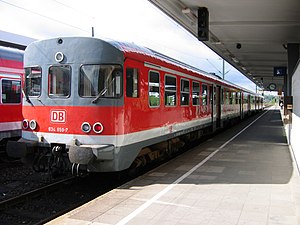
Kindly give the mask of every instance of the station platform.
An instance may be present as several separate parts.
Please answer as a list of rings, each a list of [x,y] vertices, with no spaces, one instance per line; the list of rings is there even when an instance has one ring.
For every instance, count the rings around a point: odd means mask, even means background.
[[[272,108],[247,120],[217,135],[198,146],[150,172],[127,183],[48,223],[48,225],[66,224],[79,225],[106,225],[110,224],[151,225],[233,225],[247,225],[300,224],[300,179],[297,167],[293,159],[293,155],[288,146],[279,108]]]

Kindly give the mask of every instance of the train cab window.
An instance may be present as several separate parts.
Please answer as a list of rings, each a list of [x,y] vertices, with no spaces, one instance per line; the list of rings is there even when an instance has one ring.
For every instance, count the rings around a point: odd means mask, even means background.
[[[96,97],[95,102],[100,98],[119,98],[122,94],[122,88],[121,84],[122,74],[122,69],[120,65],[83,65],[80,69],[79,92],[80,97]]]
[[[165,105],[168,106],[176,106],[176,96],[177,88],[176,81],[176,77],[170,76],[171,75],[166,75],[165,78]]]
[[[207,85],[203,84],[202,87],[202,105],[208,105],[208,90]]]
[[[8,103],[20,103],[21,101],[21,81],[17,80],[3,79],[1,81],[1,90],[2,88],[1,97],[1,103],[5,104]]]
[[[190,82],[189,81],[185,79],[181,79],[181,90],[180,88],[181,92],[180,101],[181,105],[185,106],[188,105],[189,105],[190,87],[189,86]]]
[[[192,98],[193,104],[194,106],[199,105],[200,105],[200,84],[197,82],[193,82],[192,85],[193,85],[192,90]]]
[[[30,68],[25,68],[25,94],[28,96],[33,97],[37,97],[41,95],[41,87],[42,71],[40,67],[28,67]]]
[[[149,76],[149,105],[152,107],[156,107],[160,105],[160,87],[159,78],[159,74],[158,72],[150,71]]]
[[[63,65],[61,66],[52,66],[49,68],[48,81],[48,93],[50,97],[66,97],[70,96],[71,73],[71,67],[68,65]]]
[[[136,68],[127,68],[126,71],[126,96],[129,97],[135,98],[139,97],[138,88],[138,69]]]

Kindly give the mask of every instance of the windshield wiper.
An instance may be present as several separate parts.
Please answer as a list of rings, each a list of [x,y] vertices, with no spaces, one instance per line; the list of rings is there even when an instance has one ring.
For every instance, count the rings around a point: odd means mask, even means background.
[[[22,92],[25,98],[28,103],[32,104],[32,103],[29,98],[25,93],[23,89],[22,88]]]
[[[92,103],[95,103],[93,104],[97,103],[97,102],[100,98],[102,96],[106,93],[108,89],[107,88],[106,86],[103,90],[102,88],[102,91],[97,95],[95,99],[92,100]]]

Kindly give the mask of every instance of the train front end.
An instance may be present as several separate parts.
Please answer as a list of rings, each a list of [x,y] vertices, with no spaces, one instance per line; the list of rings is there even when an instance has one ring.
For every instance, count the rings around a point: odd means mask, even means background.
[[[74,38],[69,37],[39,41],[33,43],[27,47],[24,58],[25,76],[25,95],[23,101],[23,108],[22,139],[17,143],[11,142],[8,147],[8,154],[15,157],[21,157],[29,159],[36,171],[61,172],[71,168],[73,172],[79,172],[81,168],[96,172],[118,171],[127,166],[117,162],[116,158],[118,146],[122,141],[117,138],[123,131],[123,116],[122,112],[124,101],[122,94],[123,89],[122,80],[124,56],[123,52],[107,42],[92,38]]]

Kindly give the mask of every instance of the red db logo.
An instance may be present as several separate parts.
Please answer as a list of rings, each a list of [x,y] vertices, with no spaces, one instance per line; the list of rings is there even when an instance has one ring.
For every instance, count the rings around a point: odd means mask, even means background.
[[[58,123],[65,123],[66,121],[66,111],[62,110],[55,110],[51,111],[51,122]]]

